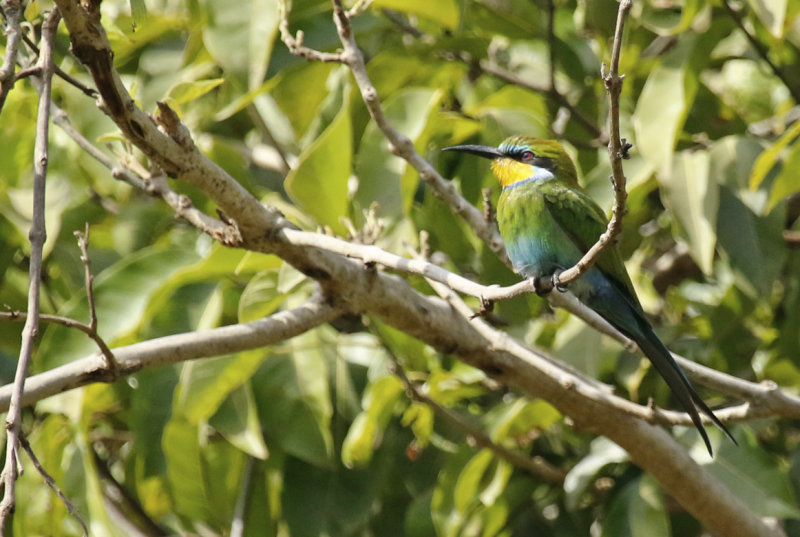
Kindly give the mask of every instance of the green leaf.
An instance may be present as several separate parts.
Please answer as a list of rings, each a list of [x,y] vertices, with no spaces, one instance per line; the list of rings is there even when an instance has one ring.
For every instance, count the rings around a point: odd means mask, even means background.
[[[488,431],[493,441],[500,442],[508,438],[513,439],[528,434],[533,430],[547,429],[561,418],[561,414],[550,404],[542,400],[531,401],[521,397],[515,399],[509,404],[499,405],[487,414],[484,420],[486,422]]]
[[[653,69],[647,79],[637,102],[635,111],[632,119],[638,151],[655,167],[661,177],[670,177],[674,147],[689,110],[694,93],[693,75],[689,74],[685,66],[663,63]]]
[[[590,452],[568,472],[564,482],[564,490],[566,494],[566,504],[568,509],[575,509],[579,504],[581,496],[594,481],[597,475],[606,465],[626,462],[629,458],[627,452],[611,441],[601,436],[591,442]]]
[[[754,213],[727,188],[722,188],[720,192],[720,202],[717,226],[718,246],[728,257],[732,268],[741,277],[740,286],[753,297],[760,295],[766,297],[771,293],[775,281],[779,274],[787,255],[786,245],[782,233],[785,223],[785,211],[776,210],[764,217],[760,217]]]
[[[362,405],[364,409],[356,418],[348,431],[342,446],[342,460],[346,467],[363,467],[369,464],[375,449],[380,446],[383,433],[394,413],[397,401],[403,396],[403,389],[402,382],[395,376],[384,376],[371,383],[366,390]]]
[[[629,483],[614,497],[606,518],[602,524],[602,537],[636,537],[645,535],[649,537],[669,537],[671,534],[669,517],[667,515],[658,482],[649,473]]]
[[[182,367],[174,408],[174,412],[184,417],[189,423],[194,424],[207,420],[218,410],[219,406],[231,392],[238,388],[250,378],[266,356],[265,349],[256,349],[235,354],[207,359],[185,362]]]
[[[130,0],[131,14],[134,21],[135,26],[139,28],[145,20],[147,16],[147,9],[146,4],[144,0]]]
[[[800,144],[796,140],[784,164],[772,185],[768,204],[767,211],[771,211],[774,207],[784,199],[800,191]]]
[[[371,6],[379,7],[416,15],[426,18],[451,30],[457,28],[459,21],[459,7],[455,0],[437,0],[435,3],[428,0],[374,0]]]
[[[703,8],[709,6],[702,0],[686,0],[681,7],[680,13],[676,13],[673,6],[669,6],[664,8],[646,1],[642,6],[642,13],[639,19],[644,26],[653,31],[661,35],[676,35],[689,29],[697,16]]]
[[[268,455],[268,450],[264,441],[254,397],[251,385],[246,382],[230,392],[225,400],[210,419],[209,424],[222,434],[233,445],[252,456],[261,459],[266,459]]]
[[[794,142],[797,137],[800,136],[800,121],[797,121],[788,129],[783,133],[777,141],[760,155],[753,168],[750,178],[750,187],[753,191],[758,188],[776,164],[781,153],[784,149]]]
[[[284,184],[287,192],[294,201],[323,225],[330,226],[336,233],[343,234],[346,230],[339,220],[348,214],[348,181],[351,171],[352,147],[352,136],[349,107],[344,106],[334,120],[315,142],[301,154],[298,164],[288,175]]]
[[[198,257],[194,250],[173,247],[151,247],[139,251],[114,264],[96,276],[94,283],[94,295],[100,336],[109,344],[113,345],[115,339],[127,335],[138,327],[144,319],[147,304],[153,294],[178,270],[196,261]],[[38,367],[47,369],[82,357],[97,351],[96,346],[83,332],[59,325],[48,326],[42,341],[39,354],[41,358]],[[85,292],[76,294],[60,311],[61,315],[86,322],[90,319]]]
[[[206,24],[201,26],[203,41],[206,48],[216,62],[232,75],[243,75],[250,72],[252,59],[250,58],[251,46],[251,29],[254,19],[253,13],[255,0],[200,0],[199,4],[206,12]],[[266,42],[261,45],[267,47],[272,45]],[[263,17],[264,13],[257,16]]]
[[[258,273],[250,280],[242,293],[239,301],[238,316],[239,322],[247,322],[263,318],[273,313],[287,298],[285,292],[278,291],[278,271],[273,269]]]
[[[709,155],[707,151],[686,152],[676,156],[672,174],[667,178],[660,178],[665,195],[665,201],[671,212],[675,215],[687,237],[691,255],[700,268],[707,274],[711,274],[716,241],[716,227],[719,205],[719,184],[709,176]]]
[[[785,27],[784,23],[788,5],[788,0],[748,0],[748,3],[762,23],[776,39],[782,39],[784,35],[784,31]]]
[[[332,408],[328,382],[328,369],[318,329],[292,339],[294,350],[291,354],[278,354],[263,362],[252,381],[259,416],[269,445],[278,444],[288,453],[315,465],[326,466],[330,464],[333,453],[333,440],[330,428]]]
[[[785,463],[775,459],[772,455],[765,451],[753,434],[742,428],[743,434],[737,434],[739,445],[735,446],[728,442],[722,442],[712,462],[704,466],[713,476],[723,482],[731,492],[735,495],[757,515],[763,517],[790,518],[800,518],[800,512],[794,492],[788,480]]]
[[[365,130],[356,159],[356,171],[359,181],[358,189],[355,196],[355,201],[358,207],[364,209],[376,201],[379,206],[379,215],[391,217],[398,217],[409,212],[418,181],[418,174],[406,175],[407,163],[392,153],[386,138],[374,122],[370,122]],[[410,138],[415,144],[419,143],[432,112],[443,95],[440,91],[428,88],[410,88],[401,91],[387,100],[384,105],[384,111],[389,122],[398,130]]]
[[[532,91],[516,86],[507,85],[473,106],[466,107],[467,113],[488,122],[488,135],[499,140],[513,134],[525,133],[526,135],[544,138],[551,137],[551,127],[545,99],[540,95]]]
[[[179,105],[188,103],[202,96],[216,88],[225,82],[225,78],[215,78],[213,79],[201,80],[185,82],[181,82],[177,84],[170,89],[166,98]]]
[[[482,449],[469,461],[460,474],[456,482],[454,493],[454,505],[456,509],[462,513],[467,513],[469,509],[478,499],[481,486],[484,476],[494,459],[494,455],[492,451],[488,449]]]
[[[173,418],[163,431],[162,447],[167,463],[167,476],[170,486],[171,497],[176,510],[180,514],[190,519],[199,520],[207,520],[210,515],[210,510],[203,469],[198,427],[190,424],[180,418]]]
[[[47,257],[55,246],[58,238],[64,212],[77,201],[77,196],[66,177],[50,173],[47,179],[45,202],[45,223],[47,235],[42,254]],[[33,211],[33,188],[19,187],[21,188],[8,188],[7,193],[9,205],[0,201],[0,208],[3,212],[5,217],[17,227],[21,235],[27,237],[31,226]],[[29,244],[25,243],[26,249],[29,249]]]
[[[311,62],[302,64],[286,69],[269,81],[274,85],[271,94],[280,108],[287,114],[297,138],[301,137],[308,129],[320,113],[320,107],[329,94],[328,80],[335,67],[332,63]],[[345,89],[340,102],[337,103],[337,110],[345,107],[344,101],[348,93]]]
[[[279,26],[278,7],[278,0],[252,0],[252,9],[249,32],[249,56],[248,85],[250,89],[257,88],[263,81],[269,66],[269,62],[278,31]]]

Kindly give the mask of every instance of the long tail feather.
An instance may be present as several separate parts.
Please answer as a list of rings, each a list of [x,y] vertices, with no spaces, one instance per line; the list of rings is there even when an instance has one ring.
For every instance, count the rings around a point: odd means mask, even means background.
[[[659,373],[664,379],[680,403],[689,415],[693,423],[700,433],[711,456],[713,456],[712,448],[709,439],[697,410],[697,407],[705,414],[736,444],[736,441],[730,432],[696,392],[680,367],[672,357],[670,352],[655,334],[650,327],[646,325],[643,329],[643,337],[633,337]]]

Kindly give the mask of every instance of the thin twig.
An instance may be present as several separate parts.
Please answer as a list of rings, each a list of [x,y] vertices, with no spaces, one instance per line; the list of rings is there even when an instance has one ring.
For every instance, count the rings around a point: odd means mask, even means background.
[[[620,3],[609,71],[603,74],[603,80],[609,96],[610,106],[610,136],[608,148],[612,171],[612,182],[614,190],[614,203],[612,216],[606,230],[575,265],[553,277],[552,281],[545,280],[539,284],[549,287],[565,286],[576,280],[590,269],[599,257],[603,250],[613,244],[622,230],[622,218],[626,211],[625,204],[627,196],[626,181],[621,161],[627,157],[627,152],[630,147],[624,140],[620,140],[619,109],[619,98],[621,91],[623,77],[618,74],[624,24],[631,7],[631,0],[622,0]],[[546,288],[539,291],[547,291]]]
[[[115,359],[112,353],[105,343],[99,336],[97,328],[98,324],[93,289],[93,283],[94,277],[91,271],[91,263],[88,252],[89,238],[89,225],[87,221],[85,225],[85,232],[74,231],[74,234],[77,238],[81,254],[80,258],[84,265],[85,271],[85,286],[90,316],[89,327],[93,335],[91,339],[102,342],[100,347],[107,364],[108,369],[113,373],[117,371],[118,367]]]
[[[456,189],[452,182],[445,180],[416,150],[412,141],[405,135],[396,130],[385,116],[377,91],[368,75],[363,55],[356,42],[349,20],[340,0],[333,0],[334,10],[334,20],[340,40],[344,46],[343,58],[350,69],[359,88],[364,102],[373,120],[389,142],[392,151],[411,165],[431,188],[435,196],[449,205],[452,211],[464,219],[495,254],[507,262],[504,244],[495,225],[484,221],[482,212],[469,203]]]
[[[292,0],[278,0],[278,6],[279,28],[282,40],[287,46],[292,54],[298,55],[313,61],[344,63],[344,58],[343,53],[330,53],[318,51],[303,45],[304,35],[303,31],[299,31],[294,35],[290,32],[288,16],[292,7]]]
[[[88,448],[91,452],[93,461],[98,474],[105,484],[104,494],[108,501],[112,502],[120,511],[125,513],[128,520],[150,537],[159,537],[171,535],[155,522],[146,512],[137,498],[122,486],[113,475],[106,461],[102,459],[93,446],[89,445]]]
[[[107,361],[109,355],[113,357],[113,353],[105,342],[91,326],[76,320],[66,317],[56,315],[39,313],[39,321],[62,325],[70,328],[74,328],[83,332],[94,341]],[[0,319],[23,322],[27,320],[28,314],[24,312],[10,311],[5,312],[0,312]]]
[[[22,342],[14,382],[14,387],[6,420],[7,437],[6,460],[0,479],[4,487],[3,498],[0,502],[0,534],[5,534],[6,525],[15,505],[15,486],[18,476],[22,469],[18,451],[22,434],[21,425],[22,396],[35,338],[38,332],[40,305],[40,290],[43,250],[46,238],[45,215],[45,184],[49,154],[48,138],[53,62],[53,41],[60,17],[59,9],[53,9],[47,17],[43,26],[42,43],[42,52],[39,59],[41,67],[42,89],[39,100],[34,149],[34,175],[33,214],[29,236],[31,247],[29,275],[28,314],[22,333]]]
[[[85,95],[93,98],[97,96],[97,91],[94,89],[87,86],[72,76],[61,69],[58,65],[54,65],[54,74],[79,90]],[[23,33],[22,37],[27,46],[38,56],[40,52],[37,46],[27,35]]]
[[[57,484],[54,478],[44,469],[34,452],[26,438],[23,435],[20,439],[21,445],[26,452],[34,466],[49,487],[56,493],[71,515],[76,519],[82,528],[84,537],[89,535],[88,527],[79,512],[77,508],[66,496]]]
[[[5,20],[5,25],[4,32],[6,36],[5,55],[2,65],[0,67],[0,113],[1,113],[8,94],[13,87],[16,80],[15,72],[20,41],[23,34],[21,27],[23,4],[22,0],[3,0],[2,5],[2,9]]]
[[[478,67],[485,73],[504,80],[515,85],[540,93],[544,93],[551,96],[559,106],[566,108],[575,119],[596,139],[592,141],[592,145],[602,146],[608,144],[608,135],[591,119],[576,106],[572,104],[566,96],[554,90],[550,84],[540,84],[522,78],[509,70],[499,66],[489,60],[478,61]],[[465,53],[461,53],[456,56],[463,61],[472,62],[471,56]]]

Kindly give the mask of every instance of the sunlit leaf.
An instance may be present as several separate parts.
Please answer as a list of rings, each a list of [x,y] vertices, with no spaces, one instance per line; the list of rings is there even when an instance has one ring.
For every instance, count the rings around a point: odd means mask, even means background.
[[[620,463],[628,460],[628,455],[621,447],[607,439],[600,437],[592,441],[590,453],[581,460],[568,472],[564,482],[564,490],[566,494],[566,501],[568,508],[574,509],[578,504],[582,495],[595,479],[598,474],[606,465]]]
[[[198,428],[179,418],[170,421],[164,430],[162,446],[167,463],[167,475],[171,488],[171,497],[178,512],[185,516],[193,519],[204,520],[208,519],[210,510],[201,458],[201,451]]]
[[[404,176],[407,164],[404,160],[392,154],[388,142],[375,124],[371,122],[366,128],[356,160],[356,171],[359,181],[358,190],[354,198],[359,208],[366,209],[376,202],[379,206],[379,215],[397,217],[408,212],[418,180],[418,175]],[[384,107],[387,118],[395,127],[416,143],[422,134],[433,109],[442,97],[441,92],[428,88],[409,88],[396,94],[385,102]]]
[[[373,6],[390,9],[421,16],[429,19],[447,28],[452,29],[458,25],[459,19],[459,7],[455,0],[438,0],[434,2],[423,0],[374,0]]]
[[[348,107],[344,107],[320,137],[301,155],[298,165],[290,172],[285,181],[285,188],[292,198],[321,224],[329,226],[340,234],[346,232],[339,219],[348,215],[348,179],[351,173],[352,141],[351,125]]]
[[[689,81],[692,75],[688,74],[685,66],[670,63],[658,65],[649,75],[637,102],[633,118],[637,149],[659,172],[661,176],[670,176],[674,149],[679,133],[688,112],[694,92]]]
[[[797,137],[800,136],[800,122],[795,122],[790,128],[786,130],[776,142],[761,154],[754,166],[750,178],[750,189],[756,189],[761,184],[775,165],[778,160],[779,156],[784,149],[794,142]]]
[[[776,39],[782,38],[785,30],[784,23],[788,4],[788,0],[748,0],[748,3],[762,23]]]
[[[661,183],[666,195],[665,199],[671,212],[676,216],[688,240],[689,247],[693,258],[705,273],[711,272],[716,240],[717,215],[719,207],[719,184],[709,176],[709,154],[704,150],[694,152],[683,152],[676,157],[671,176],[667,179],[661,179]]]
[[[245,383],[229,393],[227,398],[218,408],[215,414],[210,418],[209,423],[229,441],[238,448],[252,456],[261,459],[266,459],[268,455],[268,450],[264,440],[250,383]]]
[[[603,521],[601,537],[636,537],[642,535],[657,537],[668,537],[672,534],[670,528],[670,522],[664,507],[664,502],[657,481],[647,474],[627,484],[616,496],[610,507],[607,518]]]
[[[182,82],[170,89],[167,97],[179,105],[188,103],[202,96],[216,88],[225,82],[225,78],[215,78],[215,79],[192,81],[193,82]]]
[[[182,367],[175,406],[175,412],[185,417],[189,423],[195,424],[202,420],[207,420],[215,413],[224,399],[232,392],[249,379],[266,356],[264,349],[258,349],[225,356],[186,362]]]

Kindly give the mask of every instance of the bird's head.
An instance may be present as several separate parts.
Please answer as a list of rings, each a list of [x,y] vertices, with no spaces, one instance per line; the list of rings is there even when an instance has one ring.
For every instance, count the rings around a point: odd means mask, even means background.
[[[544,140],[521,136],[512,136],[501,143],[497,148],[489,146],[473,145],[462,145],[445,148],[446,151],[460,151],[491,159],[493,173],[504,188],[526,180],[541,180],[555,178],[565,182],[572,187],[577,187],[577,177],[574,164],[559,142],[552,140]]]

